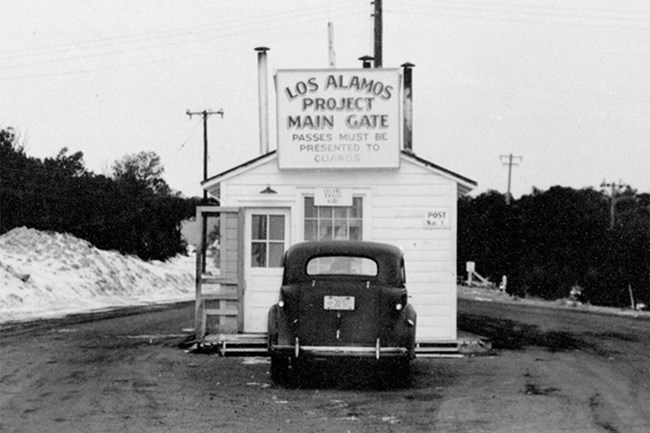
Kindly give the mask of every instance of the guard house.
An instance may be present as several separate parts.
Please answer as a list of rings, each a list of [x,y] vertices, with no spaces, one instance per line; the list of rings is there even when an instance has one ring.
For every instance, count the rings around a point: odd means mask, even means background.
[[[277,302],[282,274],[281,261],[283,253],[290,245],[307,240],[345,239],[383,242],[398,246],[404,251],[410,300],[418,314],[416,336],[419,343],[452,342],[456,340],[457,293],[456,282],[457,197],[476,187],[476,182],[417,156],[411,148],[410,101],[410,64],[403,69],[368,69],[278,70],[275,74],[277,109],[277,148],[270,151],[264,137],[265,109],[260,110],[261,136],[260,156],[207,179],[201,185],[221,202],[221,207],[198,207],[196,219],[202,222],[204,238],[197,263],[197,339],[208,339],[213,335],[256,334],[263,337],[266,332],[268,309]],[[261,88],[260,107],[266,106],[264,95],[265,54],[259,52]]]

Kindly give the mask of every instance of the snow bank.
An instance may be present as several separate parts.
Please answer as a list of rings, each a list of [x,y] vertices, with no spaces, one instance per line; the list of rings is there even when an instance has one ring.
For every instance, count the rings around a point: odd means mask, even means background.
[[[71,313],[116,307],[194,299],[194,258],[180,256],[166,262],[145,262],[135,257],[124,256],[116,252],[97,249],[89,243],[68,234],[49,233],[23,227],[13,230],[0,236],[0,322],[45,317],[56,317]]]

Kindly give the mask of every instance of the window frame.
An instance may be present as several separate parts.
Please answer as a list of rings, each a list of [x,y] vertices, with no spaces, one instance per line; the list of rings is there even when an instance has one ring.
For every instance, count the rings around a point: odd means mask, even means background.
[[[308,194],[302,195],[302,206],[303,210],[302,227],[303,240],[307,241],[320,240],[356,240],[360,241],[364,240],[365,219],[366,209],[366,197],[363,195],[353,195],[353,202],[352,206],[316,206],[314,203],[314,195]],[[345,237],[338,236],[338,229],[343,228],[342,222],[344,221]],[[323,237],[322,233],[329,229],[329,233]],[[345,210],[345,217],[340,213]],[[354,231],[356,231],[356,236],[351,236]],[[311,212],[312,208],[315,213]],[[311,199],[311,203],[307,202]]]
[[[286,215],[264,212],[251,213],[250,242],[250,264],[251,268],[257,269],[282,268],[282,258],[287,245],[287,240]],[[272,225],[271,219],[275,217],[280,218],[281,224],[282,238],[275,239],[271,239]],[[254,259],[256,249],[256,245],[263,245],[264,259],[263,265],[258,265],[260,262]],[[259,234],[257,238],[256,235],[257,226],[255,222],[256,217],[264,217],[263,229],[258,231],[264,231],[264,239]],[[281,245],[281,254],[273,259],[275,260],[273,263],[271,257],[272,245],[276,246]]]

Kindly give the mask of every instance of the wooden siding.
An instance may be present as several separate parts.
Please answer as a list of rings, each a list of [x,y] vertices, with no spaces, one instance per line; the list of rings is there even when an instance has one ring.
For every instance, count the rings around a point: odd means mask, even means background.
[[[225,278],[237,278],[239,266],[238,259],[239,225],[238,227],[239,221],[238,222],[239,215],[234,213],[228,213],[223,215],[222,221],[220,229],[221,231],[220,237],[222,241],[221,249],[222,253],[220,256],[221,262],[221,275]]]
[[[411,295],[411,300],[418,314],[418,324],[417,335],[419,340],[452,340],[456,338],[456,212],[457,186],[456,182],[409,161],[402,159],[400,168],[396,170],[292,170],[278,171],[276,158],[223,181],[221,185],[222,205],[233,206],[258,207],[286,206],[289,202],[292,209],[292,243],[302,241],[303,210],[302,197],[320,187],[332,187],[353,188],[353,194],[364,196],[364,240],[390,243],[401,247],[405,254],[407,274],[407,286]],[[451,227],[440,229],[425,228],[424,217],[427,210],[444,210],[449,212]],[[254,314],[266,314],[267,307],[277,299],[277,288],[271,288],[269,294],[249,305],[256,310]],[[268,185],[278,193],[272,195],[258,193]]]

